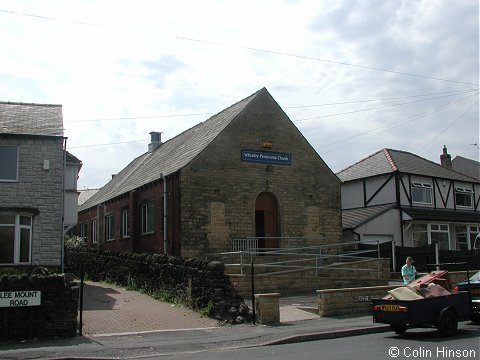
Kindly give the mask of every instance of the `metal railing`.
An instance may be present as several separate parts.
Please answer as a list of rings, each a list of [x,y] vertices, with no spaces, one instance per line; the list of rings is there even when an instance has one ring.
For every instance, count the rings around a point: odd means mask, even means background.
[[[238,267],[240,270],[240,274],[245,274],[246,269],[250,267],[255,261],[256,268],[273,269],[278,273],[283,273],[287,271],[304,271],[313,270],[316,277],[321,273],[322,269],[332,269],[361,272],[364,271],[373,271],[372,267],[363,268],[358,266],[352,267],[347,264],[364,260],[377,260],[377,278],[380,278],[380,244],[378,241],[376,249],[358,250],[359,242],[353,242],[319,245],[319,246],[285,247],[271,248],[259,247],[263,238],[248,238],[246,239],[236,239],[232,240],[232,252],[215,253],[206,255],[206,260],[215,260],[222,261],[226,267]],[[301,239],[299,238],[281,238],[284,244],[295,244],[286,240],[290,239]]]

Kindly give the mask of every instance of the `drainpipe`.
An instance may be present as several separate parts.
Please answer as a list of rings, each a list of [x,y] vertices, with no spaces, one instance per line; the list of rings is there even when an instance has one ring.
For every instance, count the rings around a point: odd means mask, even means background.
[[[63,163],[62,184],[62,211],[61,209],[62,215],[62,228],[61,249],[61,272],[64,273],[64,245],[65,245],[64,241],[65,235],[64,229],[65,205],[65,181],[66,161],[66,157],[67,139],[68,138],[64,137],[63,159]]]
[[[167,252],[167,198],[166,179],[162,172],[160,176],[162,180],[163,192],[163,252],[166,256]]]

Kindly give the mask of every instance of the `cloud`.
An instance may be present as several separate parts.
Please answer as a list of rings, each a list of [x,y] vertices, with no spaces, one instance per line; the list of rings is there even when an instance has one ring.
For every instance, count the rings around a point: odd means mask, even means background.
[[[385,147],[414,152],[436,162],[445,143],[451,153],[478,159],[478,149],[468,144],[478,142],[478,104],[463,114],[478,98],[478,93],[471,92],[472,98],[460,100],[469,94],[454,91],[478,90],[479,67],[478,2],[449,0],[437,1],[385,1],[381,0],[335,1],[298,0],[290,1],[247,0],[237,3],[215,0],[195,1],[183,0],[162,4],[144,0],[134,3],[123,1],[57,1],[39,2],[24,0],[9,5],[9,11],[45,16],[49,19],[0,12],[0,80],[5,86],[0,87],[0,100],[62,104],[68,143],[73,153],[84,161],[79,186],[99,187],[131,160],[146,150],[150,131],[162,131],[164,140],[174,136],[263,87],[267,88],[294,123],[333,170],[337,171]]]

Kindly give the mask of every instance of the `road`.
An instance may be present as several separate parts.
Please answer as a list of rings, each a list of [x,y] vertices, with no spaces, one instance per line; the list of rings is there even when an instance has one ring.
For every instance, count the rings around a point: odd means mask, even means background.
[[[158,357],[158,359],[166,359],[179,360],[195,358],[197,360],[221,360],[225,359],[234,360],[254,359],[269,360],[302,360],[323,359],[327,360],[396,359],[480,359],[480,328],[476,325],[466,323],[459,326],[459,331],[457,335],[449,338],[440,337],[435,329],[419,329],[409,330],[403,337],[392,332],[372,334],[291,344],[231,350],[192,352]]]

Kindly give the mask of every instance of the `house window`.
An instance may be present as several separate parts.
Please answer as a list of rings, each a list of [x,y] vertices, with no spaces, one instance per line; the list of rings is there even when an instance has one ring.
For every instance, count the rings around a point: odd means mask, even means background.
[[[97,227],[97,220],[93,220],[92,223],[92,243],[95,244],[98,242],[97,235],[98,228]]]
[[[142,206],[142,234],[145,234],[154,232],[154,203],[152,202],[153,203],[149,203]]]
[[[87,225],[86,223],[82,223],[81,225],[80,223],[80,236],[83,241],[86,241],[87,237]]]
[[[122,213],[122,236],[123,238],[127,238],[130,236],[129,225],[129,217],[128,210],[124,210]]]
[[[428,245],[428,233],[427,224],[417,224],[412,227],[413,246],[415,247],[419,247]]]
[[[109,215],[105,217],[105,237],[106,241],[110,241],[114,240],[115,219],[114,215]]]
[[[0,213],[0,264],[29,264],[31,260],[32,217],[13,213]]]
[[[468,248],[468,233],[467,226],[455,226],[455,250],[467,250]]]
[[[432,185],[427,183],[412,182],[411,190],[412,198],[413,203],[420,204],[428,204],[426,205],[432,204]]]
[[[447,224],[430,224],[430,238],[431,236],[430,243],[433,244],[438,243],[440,249],[449,250],[450,248],[449,243],[449,225]]]
[[[18,146],[0,146],[0,181],[17,181],[18,177]]]
[[[455,187],[455,202],[456,206],[461,207],[472,208],[473,200],[473,192],[471,189],[460,187]]]
[[[449,224],[427,224],[417,223],[412,226],[411,234],[413,242],[413,246],[417,247],[429,245],[433,244],[438,243],[440,249],[449,249],[450,238],[449,237]]]

